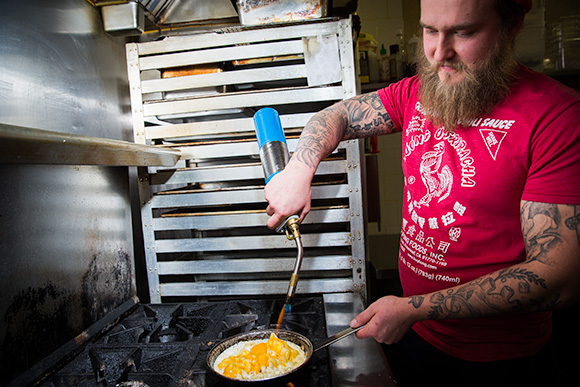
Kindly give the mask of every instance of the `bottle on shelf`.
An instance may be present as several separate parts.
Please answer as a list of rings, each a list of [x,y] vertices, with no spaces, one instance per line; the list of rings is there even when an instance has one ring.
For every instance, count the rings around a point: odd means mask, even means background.
[[[386,50],[384,46],[384,44],[382,44],[380,52],[379,61],[379,81],[382,82],[387,82],[391,80],[389,61],[389,57]]]
[[[362,84],[369,83],[378,82],[379,78],[378,65],[378,57],[376,51],[378,44],[372,35],[361,32],[358,39],[359,53],[359,67],[360,65],[359,74],[360,80]]]

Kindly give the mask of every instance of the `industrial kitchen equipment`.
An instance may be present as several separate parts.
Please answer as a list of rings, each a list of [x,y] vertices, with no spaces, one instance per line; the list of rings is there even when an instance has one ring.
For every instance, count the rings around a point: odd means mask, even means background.
[[[330,20],[259,27],[240,27],[184,36],[171,36],[159,41],[127,44],[127,55],[135,142],[179,149],[183,157],[178,168],[140,168],[139,186],[148,281],[151,301],[155,303],[169,301],[179,297],[222,298],[275,295],[286,294],[288,273],[293,269],[294,242],[267,229],[264,194],[264,180],[252,117],[262,107],[274,107],[279,113],[290,153],[294,150],[301,129],[314,113],[339,100],[356,95],[356,84],[351,23],[349,19]],[[321,163],[314,180],[312,210],[300,227],[305,253],[297,294],[355,293],[366,300],[363,189],[363,150],[359,141],[344,141],[329,158]]]
[[[223,385],[208,369],[205,363],[208,351],[219,341],[235,334],[273,325],[283,305],[296,250],[293,240],[267,229],[263,190],[265,182],[251,116],[266,105],[278,109],[290,152],[294,151],[299,133],[314,113],[335,102],[356,95],[356,87],[351,20],[328,19],[317,21],[257,27],[238,27],[127,45],[127,61],[135,143],[180,151],[180,161],[173,167],[139,167],[139,194],[150,304],[132,298],[14,381],[12,385],[34,384],[43,386],[86,385],[210,386]],[[341,330],[364,308],[366,297],[362,145],[357,141],[345,141],[319,167],[313,183],[313,209],[300,226],[305,249],[299,281],[291,310],[284,320],[281,328],[299,332],[315,343]],[[387,363],[375,340],[358,340],[353,335],[315,353],[295,385],[327,386],[360,385],[394,386]]]

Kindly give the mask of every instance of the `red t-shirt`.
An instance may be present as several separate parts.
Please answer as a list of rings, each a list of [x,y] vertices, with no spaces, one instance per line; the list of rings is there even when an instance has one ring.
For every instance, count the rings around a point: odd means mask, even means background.
[[[402,165],[405,181],[399,264],[400,277],[405,295],[425,294],[460,284],[525,260],[525,251],[520,222],[520,200],[566,204],[580,204],[580,95],[544,75],[521,66],[518,70],[519,77],[505,101],[490,113],[451,134],[432,125],[424,116],[422,106],[417,99],[419,82],[417,77],[407,78],[378,92],[382,102],[395,125],[402,133]],[[451,355],[471,361],[495,361],[534,354],[545,345],[551,334],[551,312],[543,312],[478,319],[444,320],[429,320],[416,323],[412,329],[434,346]]]

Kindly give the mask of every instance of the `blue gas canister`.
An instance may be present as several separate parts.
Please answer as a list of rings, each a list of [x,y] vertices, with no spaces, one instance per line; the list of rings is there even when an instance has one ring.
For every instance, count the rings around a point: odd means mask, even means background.
[[[262,108],[253,115],[257,140],[259,148],[259,153],[263,168],[266,181],[267,184],[272,177],[284,169],[289,160],[289,153],[286,141],[278,113],[274,108]]]

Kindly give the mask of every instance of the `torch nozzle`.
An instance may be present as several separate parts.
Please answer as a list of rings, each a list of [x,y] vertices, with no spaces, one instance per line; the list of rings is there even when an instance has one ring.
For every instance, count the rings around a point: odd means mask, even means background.
[[[285,221],[276,228],[276,231],[280,233],[284,232],[289,240],[293,240],[300,237],[299,226],[299,218],[297,215],[293,215],[288,217]]]
[[[295,217],[291,217],[293,218],[289,218],[287,222],[287,226],[285,230],[287,238],[290,240],[292,240],[300,237],[299,224],[299,218]]]

